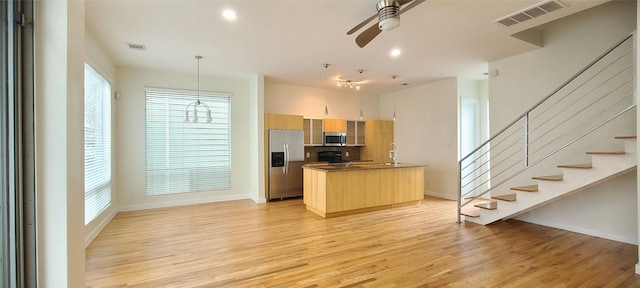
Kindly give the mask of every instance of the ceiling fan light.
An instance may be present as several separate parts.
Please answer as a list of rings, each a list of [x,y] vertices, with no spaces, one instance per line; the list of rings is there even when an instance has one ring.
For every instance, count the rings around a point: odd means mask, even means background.
[[[396,0],[381,0],[377,3],[376,7],[378,11],[378,15],[379,21],[378,25],[379,29],[383,31],[387,31],[392,30],[396,28],[400,25],[399,13],[400,7],[400,3]]]
[[[385,18],[387,19],[381,20],[380,19],[378,27],[379,25],[380,30],[387,31],[393,30],[393,29],[397,28],[400,24],[400,19],[398,18]]]

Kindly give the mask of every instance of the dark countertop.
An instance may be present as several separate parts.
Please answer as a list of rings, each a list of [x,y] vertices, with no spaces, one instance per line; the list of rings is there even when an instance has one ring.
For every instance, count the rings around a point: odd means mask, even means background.
[[[348,171],[362,170],[381,169],[405,168],[422,167],[426,167],[427,165],[414,164],[406,163],[399,163],[395,165],[389,162],[385,163],[359,162],[354,162],[352,163],[326,164],[306,164],[301,168],[327,172]]]

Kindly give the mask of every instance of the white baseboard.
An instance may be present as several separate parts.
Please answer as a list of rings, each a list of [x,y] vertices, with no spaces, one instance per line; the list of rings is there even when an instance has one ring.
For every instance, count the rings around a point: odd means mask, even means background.
[[[117,208],[115,209],[111,209],[111,212],[97,225],[95,229],[88,234],[85,238],[85,248],[87,248],[90,244],[106,226],[116,215],[118,213],[118,209]]]
[[[616,234],[608,232],[595,230],[587,228],[575,226],[567,224],[555,222],[526,215],[522,215],[514,218],[516,219],[535,224],[551,227],[569,231],[588,235],[634,245],[638,245],[638,239],[634,237]],[[636,272],[638,272],[638,266],[636,266]]]
[[[267,202],[266,199],[267,198],[261,197],[251,197],[251,200],[258,204],[263,204]]]
[[[426,195],[441,198],[449,200],[457,201],[456,197],[449,194],[440,193],[438,192],[425,190],[424,193]]]
[[[248,199],[253,200],[247,193],[246,195],[241,195],[221,196],[184,200],[170,201],[145,204],[141,204],[124,206],[119,206],[118,212],[142,210],[160,208],[189,205],[209,203],[218,202],[238,200]]]

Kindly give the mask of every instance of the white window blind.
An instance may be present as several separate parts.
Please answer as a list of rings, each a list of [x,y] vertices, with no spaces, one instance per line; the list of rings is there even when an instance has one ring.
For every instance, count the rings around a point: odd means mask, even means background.
[[[230,94],[200,92],[200,101],[207,104],[211,110],[212,116],[212,123],[200,122],[184,122],[186,106],[197,99],[197,91],[185,91],[151,88],[146,88],[145,92],[146,104],[146,122],[145,187],[147,195],[159,195],[192,192],[199,192],[230,189],[231,167],[231,151]],[[205,108],[200,106],[198,118],[202,121],[206,119]],[[193,114],[189,117],[193,121]]]
[[[90,222],[110,205],[111,198],[111,88],[109,82],[93,69],[89,64],[85,63],[85,78],[84,87],[85,97],[84,128],[84,143],[85,205],[85,224]]]

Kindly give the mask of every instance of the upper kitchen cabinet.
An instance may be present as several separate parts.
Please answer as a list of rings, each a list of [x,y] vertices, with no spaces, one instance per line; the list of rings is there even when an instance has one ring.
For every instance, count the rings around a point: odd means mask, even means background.
[[[371,160],[376,163],[393,161],[388,157],[389,153],[390,145],[394,140],[394,121],[372,120],[367,120],[365,128],[366,144],[361,151],[361,160]]]
[[[343,133],[347,132],[347,121],[342,119],[323,119],[324,131],[325,132],[343,132]]]
[[[303,130],[303,116],[299,115],[293,115],[271,114],[265,114],[265,126],[266,130]]]
[[[323,119],[303,118],[304,138],[304,144],[307,146],[321,146],[323,143],[323,137],[322,139],[323,131]]]
[[[364,121],[354,121],[348,120],[350,121],[346,121],[347,129],[346,128],[347,138],[347,145],[352,146],[365,146],[365,133],[366,135],[365,127],[366,125]]]

